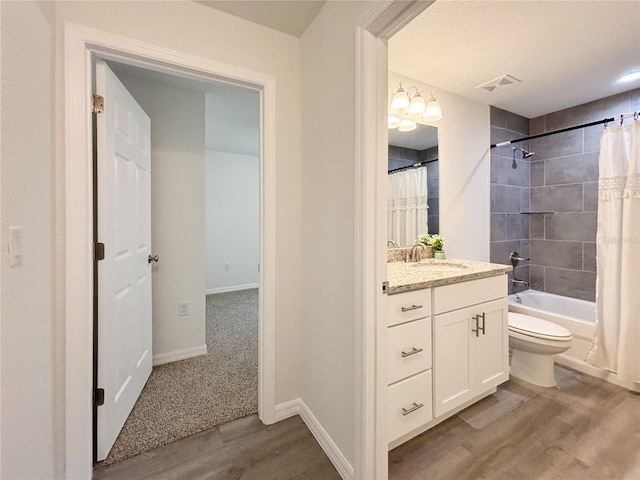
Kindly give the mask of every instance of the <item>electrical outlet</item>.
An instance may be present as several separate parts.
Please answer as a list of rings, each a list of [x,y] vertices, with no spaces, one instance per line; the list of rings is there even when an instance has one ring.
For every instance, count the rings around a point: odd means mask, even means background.
[[[190,315],[190,312],[191,306],[189,302],[179,302],[179,316],[186,316]]]
[[[229,263],[225,263],[224,266],[224,271],[229,271],[230,269],[230,265]]]

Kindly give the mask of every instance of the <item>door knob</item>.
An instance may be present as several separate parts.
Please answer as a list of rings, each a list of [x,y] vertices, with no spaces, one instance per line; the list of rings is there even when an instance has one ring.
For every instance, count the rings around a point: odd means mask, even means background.
[[[157,255],[151,256],[153,255],[149,255],[148,258],[148,263],[155,262],[157,263],[159,260],[159,256]]]

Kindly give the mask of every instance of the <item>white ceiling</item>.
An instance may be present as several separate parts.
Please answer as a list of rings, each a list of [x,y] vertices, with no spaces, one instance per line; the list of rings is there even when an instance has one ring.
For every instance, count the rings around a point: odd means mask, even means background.
[[[438,128],[421,124],[417,124],[417,128],[410,132],[401,132],[397,129],[393,129],[388,131],[389,136],[388,141],[389,145],[399,146],[416,150],[421,151],[438,145]]]
[[[225,1],[198,1],[205,5],[285,33],[298,37],[302,34],[327,0],[282,0],[278,1],[264,0],[257,1],[237,0]]]
[[[205,94],[206,101],[205,110],[205,145],[207,150],[236,153],[259,156],[260,101],[258,92],[251,89],[213,81],[209,82],[194,80],[117,63],[110,61],[110,66],[117,75],[130,76],[143,79],[148,82],[153,82],[185,89]]]
[[[624,84],[615,81],[631,69],[640,69],[640,1],[448,1],[438,0],[389,40],[389,70],[483,103],[493,105],[530,118],[640,87],[640,80]],[[475,87],[504,74],[510,74],[523,82],[491,94]]]

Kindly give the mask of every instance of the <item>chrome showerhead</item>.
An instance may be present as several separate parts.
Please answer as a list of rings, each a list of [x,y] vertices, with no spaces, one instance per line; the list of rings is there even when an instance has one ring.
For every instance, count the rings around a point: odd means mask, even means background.
[[[520,150],[522,153],[522,159],[526,159],[534,155],[536,153],[534,152],[530,152],[520,147],[512,146],[513,152],[513,157],[512,168],[515,169],[517,168],[516,157],[516,150]]]

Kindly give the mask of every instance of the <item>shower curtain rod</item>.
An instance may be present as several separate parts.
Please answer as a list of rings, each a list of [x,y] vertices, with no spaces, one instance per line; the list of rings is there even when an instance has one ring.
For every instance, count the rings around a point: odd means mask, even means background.
[[[425,166],[429,163],[434,161],[436,160],[428,160],[430,161],[425,161],[416,163],[402,167],[396,168],[397,169],[388,170],[388,174],[410,169],[417,168]]]
[[[631,118],[638,120],[639,112],[634,112],[616,117],[606,118],[601,120],[565,128],[553,131],[506,141],[490,145],[492,148],[504,146],[524,141],[562,133],[578,129],[602,124],[606,124],[618,120],[622,123],[624,119]]]

